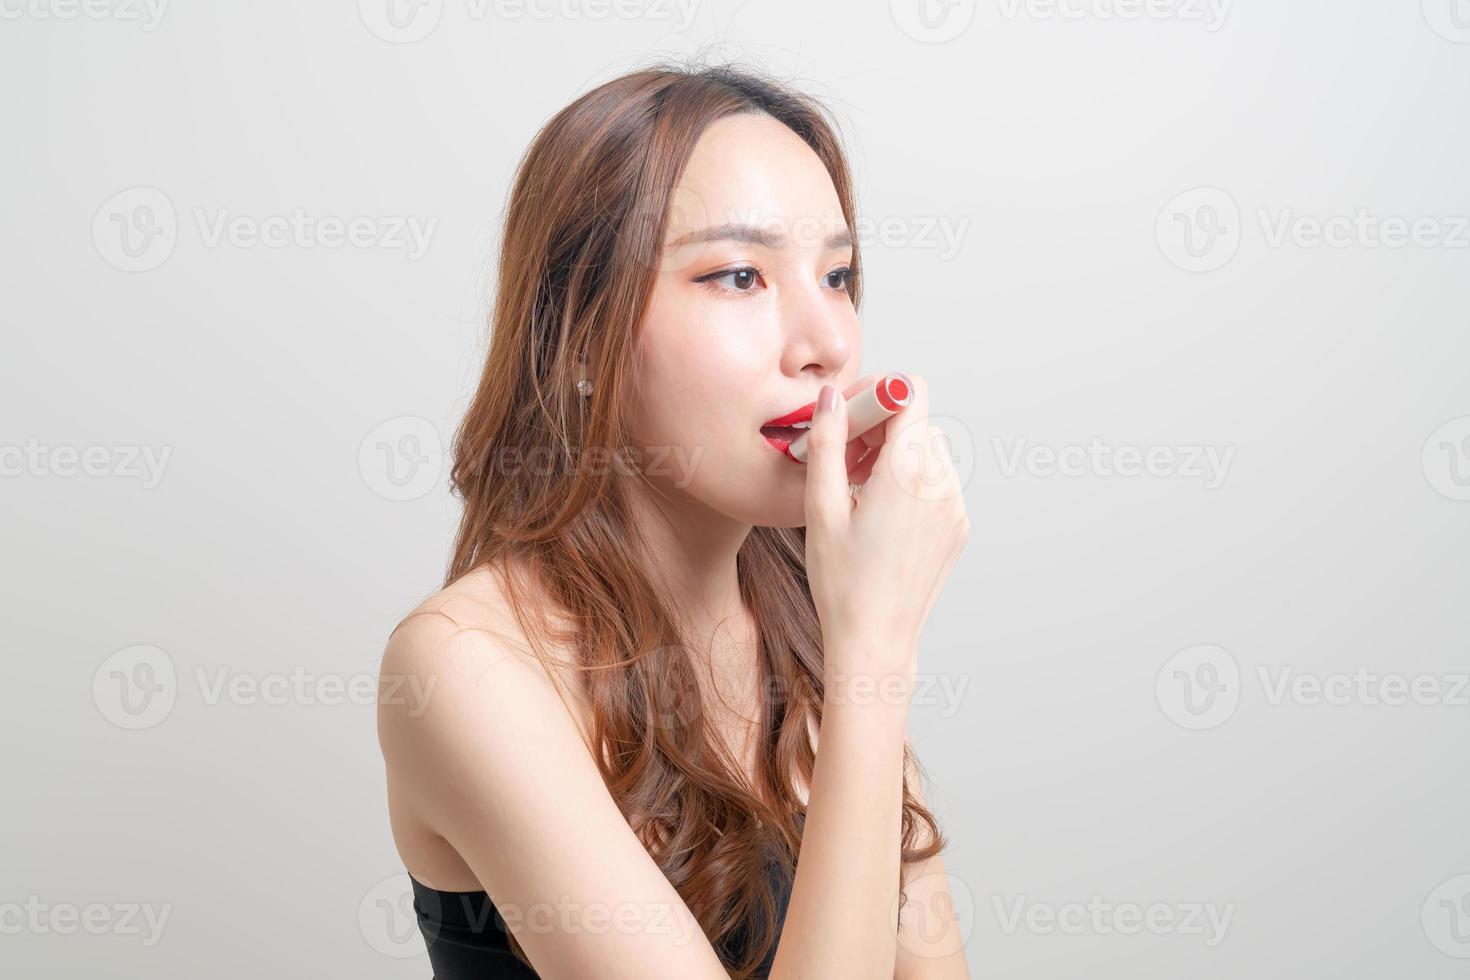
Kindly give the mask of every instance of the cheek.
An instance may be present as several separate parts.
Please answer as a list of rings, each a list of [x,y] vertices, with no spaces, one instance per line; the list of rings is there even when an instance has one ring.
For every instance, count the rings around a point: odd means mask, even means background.
[[[747,426],[758,409],[753,400],[762,371],[777,370],[779,357],[774,354],[764,357],[759,348],[759,330],[742,330],[734,318],[700,308],[700,304],[687,304],[682,317],[665,305],[646,321],[639,351],[642,434],[651,442],[685,445]]]

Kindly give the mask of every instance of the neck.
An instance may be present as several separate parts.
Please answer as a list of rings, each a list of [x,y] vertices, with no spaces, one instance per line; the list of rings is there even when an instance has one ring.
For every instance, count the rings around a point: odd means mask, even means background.
[[[633,481],[629,498],[647,567],[683,625],[698,640],[711,641],[723,625],[733,620],[740,628],[733,632],[742,637],[748,613],[740,594],[737,570],[737,555],[753,525],[737,522],[686,497],[660,493],[639,481]]]

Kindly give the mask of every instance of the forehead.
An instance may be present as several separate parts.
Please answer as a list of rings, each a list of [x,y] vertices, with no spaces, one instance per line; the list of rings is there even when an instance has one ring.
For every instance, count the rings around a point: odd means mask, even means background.
[[[724,117],[709,125],[700,136],[676,190],[670,214],[669,239],[712,224],[741,223],[787,228],[813,226],[829,231],[846,227],[836,190],[820,158],[800,137],[780,122],[762,113]]]

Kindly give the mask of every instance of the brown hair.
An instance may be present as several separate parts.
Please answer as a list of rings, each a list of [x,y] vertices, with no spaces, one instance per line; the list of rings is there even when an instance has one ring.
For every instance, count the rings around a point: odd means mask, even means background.
[[[815,757],[806,719],[822,717],[822,634],[805,575],[804,528],[753,527],[737,556],[739,590],[756,623],[761,680],[760,764],[753,787],[707,735],[696,671],[682,625],[648,575],[614,467],[587,462],[615,459],[626,445],[625,413],[639,328],[654,287],[672,194],[699,136],[709,123],[737,113],[765,113],[789,127],[813,149],[830,174],[849,228],[855,228],[851,176],[833,123],[817,101],[750,68],[663,65],[626,73],[580,96],[543,126],[519,163],[505,218],[488,355],[479,386],[454,441],[451,485],[465,503],[445,584],[479,567],[531,569],[542,596],[563,617],[558,627],[544,611],[533,618],[513,575],[503,577],[511,605],[538,655],[546,658],[538,633],[576,652],[571,666],[585,677],[599,768],[610,793],[736,977],[750,977],[778,937],[769,861],[790,880],[800,848],[800,805],[792,775],[810,784]],[[901,860],[911,862],[937,855],[947,844],[931,813],[915,799],[905,775]],[[595,389],[586,399],[575,390],[581,356]],[[859,304],[859,253],[854,242],[852,302]],[[905,764],[918,768],[907,745]],[[919,848],[921,823],[929,841]]]

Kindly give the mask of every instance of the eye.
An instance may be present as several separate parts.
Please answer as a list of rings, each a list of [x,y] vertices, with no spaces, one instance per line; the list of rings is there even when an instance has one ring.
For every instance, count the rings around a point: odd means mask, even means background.
[[[839,289],[850,292],[857,274],[851,267],[843,267],[827,273],[825,280],[828,286],[834,289]]]
[[[714,273],[700,278],[696,282],[703,284],[710,284],[717,283],[723,280],[731,280],[731,284],[727,286],[714,286],[717,290],[727,292],[750,292],[754,284],[759,278],[759,271],[753,267],[747,266]]]

